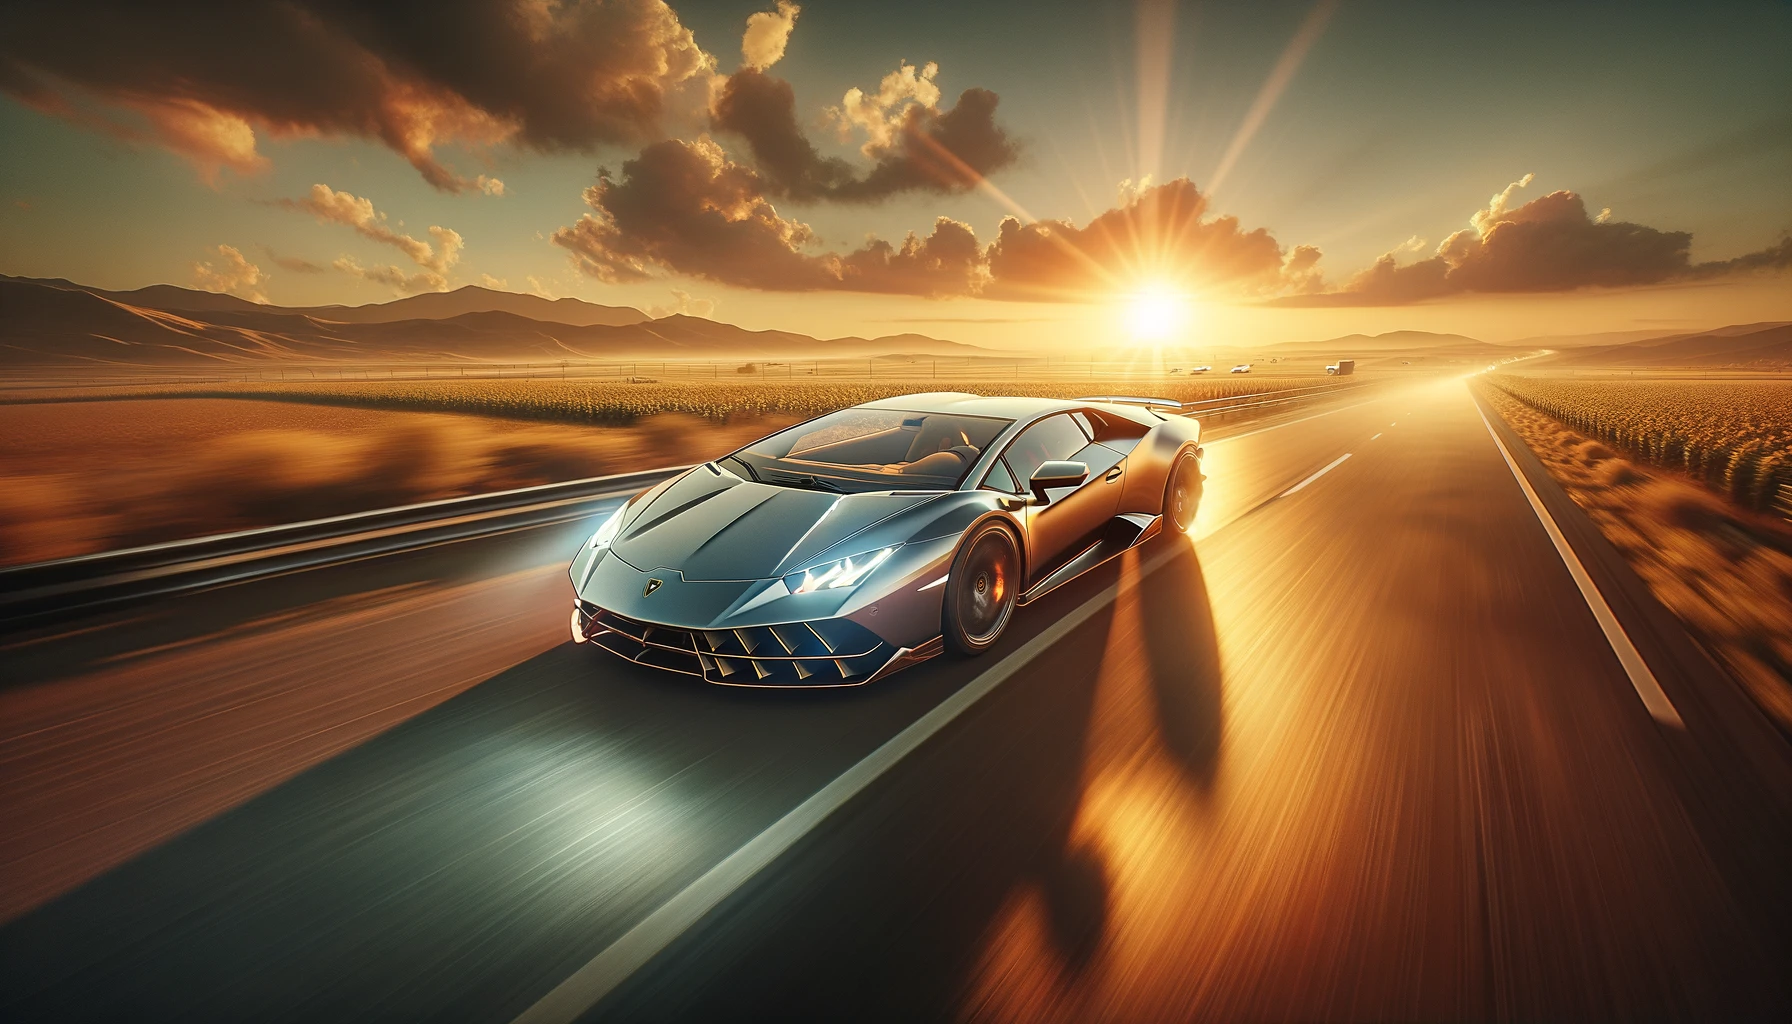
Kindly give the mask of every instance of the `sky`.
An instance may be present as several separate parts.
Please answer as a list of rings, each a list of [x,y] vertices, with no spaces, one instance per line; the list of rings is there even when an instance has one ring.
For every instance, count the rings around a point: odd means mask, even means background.
[[[121,289],[168,282],[287,305],[356,304],[475,283],[828,337],[916,332],[984,345],[1084,353],[1116,344],[1238,345],[1419,328],[1502,341],[1547,334],[1702,328],[1792,317],[1792,4],[1285,3],[901,4],[507,0],[359,5],[332,0],[158,5],[70,0],[7,5],[0,22],[0,272]]]

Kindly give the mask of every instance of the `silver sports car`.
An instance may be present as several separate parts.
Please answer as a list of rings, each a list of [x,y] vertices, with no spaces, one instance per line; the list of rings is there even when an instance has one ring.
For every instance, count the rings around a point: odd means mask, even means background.
[[[1186,533],[1193,525],[1202,486],[1198,423],[1184,416],[1160,413],[1177,402],[1112,396],[1066,400],[925,393],[867,403],[798,424],[655,486],[626,502],[582,546],[569,569],[576,596],[571,633],[632,661],[725,685],[800,687],[863,685],[946,650],[973,656],[995,645],[1015,610],[1167,528]]]

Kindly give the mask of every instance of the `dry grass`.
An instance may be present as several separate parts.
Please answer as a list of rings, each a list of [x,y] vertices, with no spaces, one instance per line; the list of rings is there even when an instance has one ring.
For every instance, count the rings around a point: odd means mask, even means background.
[[[1114,381],[1046,382],[932,379],[867,382],[621,382],[476,379],[345,383],[270,382],[203,386],[165,385],[86,389],[50,402],[19,391],[0,398],[0,430],[9,441],[0,459],[0,563],[27,562],[409,503],[713,458],[786,424],[860,402],[922,391],[957,389],[977,393],[1071,397],[1116,388]],[[1143,389],[1182,402],[1329,384],[1315,378],[1157,380]]]
[[[723,425],[679,413],[650,416],[627,428],[521,422],[480,416],[384,411],[275,402],[188,399],[184,400],[88,402],[0,406],[0,485],[0,562],[20,563],[456,496],[703,460],[723,453],[792,421],[790,417],[739,418]]]
[[[1662,603],[1675,613],[1782,728],[1792,732],[1792,530],[1774,519],[1737,507],[1683,474],[1643,465],[1492,386],[1481,392],[1524,439],[1554,477],[1625,557]]]
[[[980,394],[1070,398],[1093,394],[1146,390],[1156,397],[1195,401],[1303,387],[1332,386],[1325,377],[1228,377],[1117,382],[1111,380],[1067,381],[1029,381],[922,379],[849,383],[761,380],[730,382],[647,381],[642,382],[475,379],[378,382],[265,382],[203,386],[159,385],[91,390],[77,397],[83,400],[126,398],[260,398],[287,402],[397,410],[476,413],[481,415],[575,423],[625,424],[670,412],[716,420],[770,416],[806,418],[862,402],[919,392],[957,390]],[[28,400],[15,395],[5,401]]]
[[[1638,459],[1700,480],[1738,504],[1764,511],[1785,506],[1792,487],[1792,381],[1707,381],[1680,379],[1592,381],[1496,375],[1489,382],[1537,410],[1577,430],[1615,446]]]

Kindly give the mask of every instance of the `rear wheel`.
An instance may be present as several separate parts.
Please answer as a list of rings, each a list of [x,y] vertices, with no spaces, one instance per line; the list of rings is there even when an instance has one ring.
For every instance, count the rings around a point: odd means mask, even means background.
[[[1193,451],[1186,449],[1179,453],[1169,473],[1164,504],[1164,514],[1176,531],[1185,534],[1193,530],[1201,496],[1203,479],[1199,460]]]
[[[1012,534],[997,523],[987,523],[975,531],[962,546],[951,568],[944,599],[942,632],[946,645],[954,652],[965,655],[979,654],[995,643],[1010,619],[1016,603],[1020,563],[1019,552]]]

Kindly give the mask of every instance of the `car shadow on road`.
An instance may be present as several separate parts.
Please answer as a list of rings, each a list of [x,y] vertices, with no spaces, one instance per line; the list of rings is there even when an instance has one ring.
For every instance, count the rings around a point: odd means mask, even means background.
[[[1139,604],[1146,657],[1162,740],[1180,768],[1204,790],[1211,786],[1219,761],[1222,733],[1222,674],[1215,625],[1208,590],[1196,549],[1185,537],[1167,537],[1159,550],[1169,560],[1139,581]]]
[[[987,957],[1022,946],[1040,985],[1058,989],[1092,963],[1106,941],[1111,910],[1110,873],[1103,849],[1071,835],[1083,798],[1085,758],[1095,697],[1114,622],[1114,605],[1109,601],[855,799],[619,989],[588,1019],[708,1020],[937,1020],[958,1018],[971,972]],[[1120,577],[1114,563],[1022,612],[1031,634],[1048,627]],[[1023,634],[976,662],[941,662],[921,671],[978,673],[1026,640]],[[1004,931],[1018,918],[1028,923],[1020,938]]]

